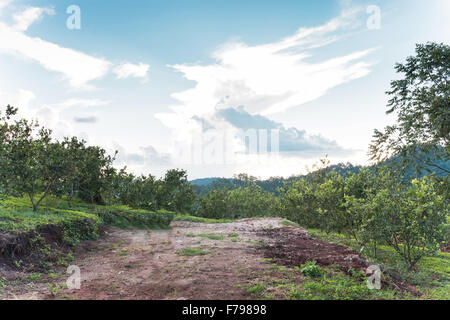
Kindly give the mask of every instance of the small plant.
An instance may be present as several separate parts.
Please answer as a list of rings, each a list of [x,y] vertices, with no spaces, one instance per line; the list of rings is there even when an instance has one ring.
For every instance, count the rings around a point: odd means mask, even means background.
[[[224,236],[217,234],[199,234],[198,236],[203,238],[207,238],[213,240],[224,240]]]
[[[314,278],[318,278],[322,276],[324,274],[323,273],[322,269],[318,266],[316,261],[311,261],[304,264],[300,267],[300,270],[303,275]]]
[[[252,296],[258,296],[266,289],[264,285],[262,284],[258,284],[248,289],[248,292],[251,293]]]
[[[177,254],[181,256],[199,256],[206,255],[210,253],[209,251],[204,251],[198,248],[186,248],[176,252],[176,254]]]

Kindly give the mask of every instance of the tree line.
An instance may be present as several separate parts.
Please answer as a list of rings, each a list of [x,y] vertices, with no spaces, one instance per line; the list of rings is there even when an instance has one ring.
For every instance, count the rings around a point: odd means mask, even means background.
[[[158,210],[162,209],[180,212],[189,211],[193,204],[193,187],[188,183],[186,171],[176,169],[168,171],[162,179],[156,179],[153,175],[137,177],[123,169],[118,170],[112,166],[117,153],[113,156],[107,154],[105,150],[98,146],[88,146],[86,142],[75,137],[65,138],[60,142],[52,138],[52,131],[40,126],[38,122],[33,120],[17,119],[18,109],[8,105],[4,113],[0,113],[0,195],[25,196],[29,198],[34,212],[38,210],[44,199],[50,195],[66,198],[70,205],[73,198],[76,197],[88,203],[100,205],[111,204],[124,204],[134,208],[141,208],[151,210]]]

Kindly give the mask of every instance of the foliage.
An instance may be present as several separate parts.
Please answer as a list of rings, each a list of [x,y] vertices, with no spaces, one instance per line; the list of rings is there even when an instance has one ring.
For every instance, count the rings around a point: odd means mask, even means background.
[[[221,190],[217,189],[213,190],[208,194],[204,196],[200,196],[198,202],[198,206],[196,214],[201,217],[217,219],[236,219],[254,217],[262,217],[272,215],[278,200],[273,194],[263,191],[260,187],[255,184],[251,184],[251,185],[230,190],[226,189]]]
[[[403,169],[412,164],[420,170],[431,171],[431,168],[449,174],[450,170],[431,161],[430,157],[449,160],[450,125],[450,47],[444,44],[429,43],[416,45],[416,56],[407,57],[406,63],[396,65],[396,71],[401,74],[403,78],[391,82],[391,91],[387,92],[390,97],[387,114],[397,113],[397,124],[385,128],[384,132],[375,130],[374,139],[370,147],[370,154],[373,161],[383,161],[393,155],[399,155]]]
[[[176,252],[176,253],[181,256],[201,256],[206,255],[210,253],[209,251],[205,251],[198,248],[185,248],[183,249]]]
[[[300,266],[300,270],[303,275],[314,278],[318,278],[322,276],[323,274],[322,270],[321,270],[320,266],[317,265],[316,261],[310,261]]]

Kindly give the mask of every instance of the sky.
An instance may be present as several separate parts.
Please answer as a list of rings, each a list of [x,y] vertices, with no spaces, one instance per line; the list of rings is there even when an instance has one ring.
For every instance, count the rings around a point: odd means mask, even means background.
[[[393,66],[415,52],[415,44],[429,41],[450,43],[450,0],[388,0],[258,1],[174,0],[160,1],[138,0],[131,1],[79,0],[0,0],[0,109],[10,104],[19,108],[22,117],[39,120],[40,124],[52,129],[56,139],[74,135],[83,138],[91,145],[100,145],[110,153],[119,151],[115,165],[138,174],[151,174],[159,177],[170,168],[187,169],[190,179],[209,177],[229,177],[243,172],[262,178],[303,174],[327,154],[332,163],[346,162],[368,165],[367,150],[374,131],[392,123],[396,119],[385,114],[389,82],[397,78]]]

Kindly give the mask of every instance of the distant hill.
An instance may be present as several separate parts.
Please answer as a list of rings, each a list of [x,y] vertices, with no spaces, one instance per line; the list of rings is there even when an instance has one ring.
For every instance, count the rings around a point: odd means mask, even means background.
[[[219,180],[220,179],[224,179],[226,178],[212,177],[210,178],[208,178],[196,179],[189,182],[193,185],[200,186],[206,186],[211,184],[215,181]],[[231,177],[229,180],[233,180]]]
[[[244,175],[240,177],[230,178],[217,178],[217,177],[198,179],[189,182],[194,185],[194,189],[197,194],[205,194],[214,189],[226,189],[224,188],[232,189],[240,187],[244,187],[248,185],[250,181],[254,182],[264,190],[270,192],[277,194],[279,188],[283,187],[285,183],[299,178],[304,176],[301,175],[288,177],[289,178],[277,177],[273,177],[263,180],[250,176]],[[350,173],[355,173],[361,171],[362,166],[354,166],[349,163],[345,164],[341,164],[333,165],[328,168],[328,171],[336,171],[342,175],[346,175]]]
[[[214,189],[222,189],[226,188],[231,189],[248,186],[249,182],[248,183],[245,178],[246,178],[260,186],[263,190],[277,194],[278,189],[284,186],[285,183],[305,176],[304,175],[292,176],[287,178],[279,177],[273,177],[268,179],[262,180],[250,176],[242,175],[241,177],[229,178],[222,178],[214,177],[194,180],[189,182],[194,186],[195,193],[202,195],[208,193]],[[436,164],[438,167],[432,165],[428,166],[429,171],[425,170],[417,172],[413,167],[406,169],[405,180],[409,180],[427,175],[433,172],[437,176],[442,177],[447,175],[446,171],[439,170],[439,167],[450,171],[450,161],[439,159],[432,160],[431,164]],[[326,171],[335,171],[344,176],[354,173],[358,173],[364,166],[355,166],[349,163],[340,163],[329,167]],[[386,161],[386,163],[390,163],[398,161],[398,157],[394,157]]]

